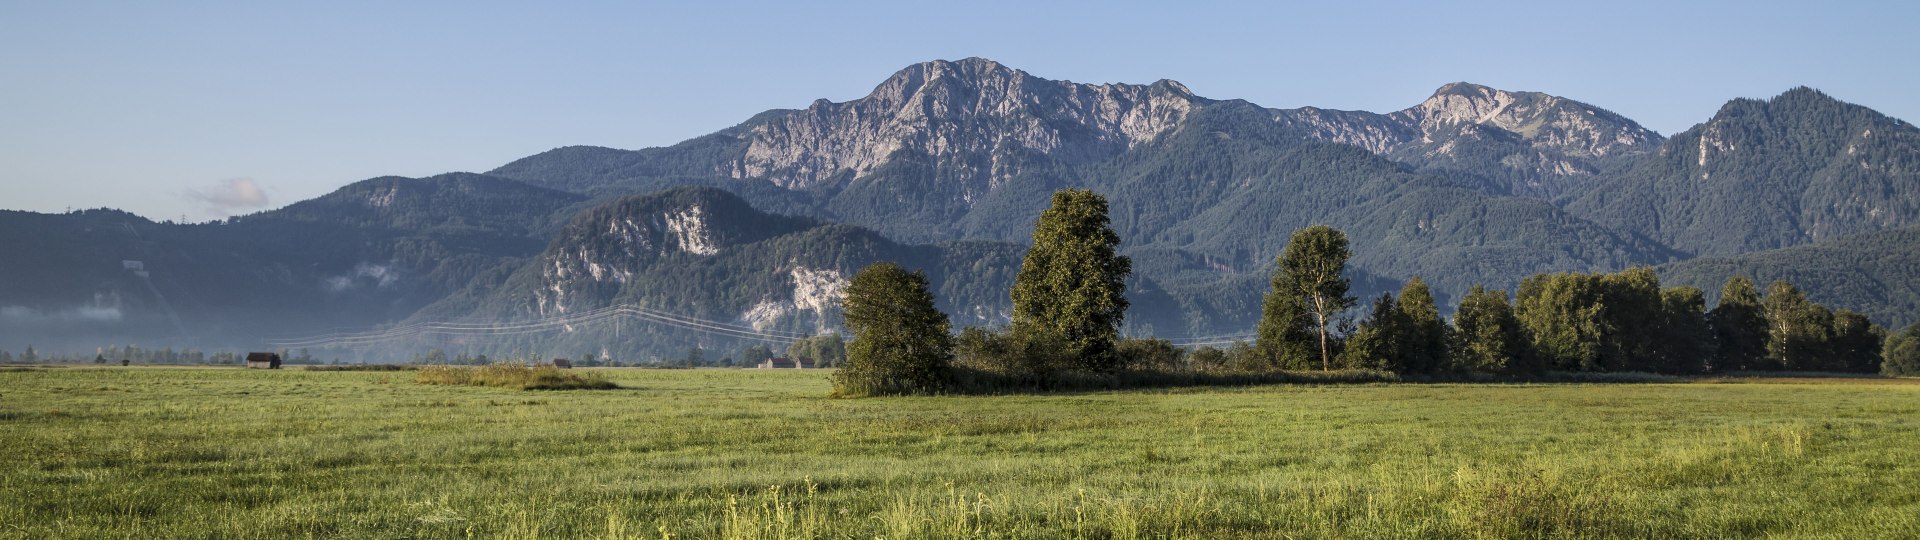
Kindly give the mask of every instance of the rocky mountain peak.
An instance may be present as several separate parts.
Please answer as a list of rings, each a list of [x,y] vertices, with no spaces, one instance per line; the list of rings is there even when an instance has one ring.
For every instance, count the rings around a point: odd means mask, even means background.
[[[1439,132],[1452,131],[1462,124],[1475,124],[1511,132],[1530,142],[1535,148],[1577,158],[1588,158],[1652,150],[1664,140],[1660,135],[1612,112],[1577,101],[1539,92],[1513,92],[1466,82],[1445,84],[1420,104],[1392,115],[1418,127],[1426,140],[1432,141]]]
[[[1042,79],[984,58],[919,63],[895,73],[865,97],[842,103],[818,101],[805,110],[769,118],[742,133],[748,146],[744,156],[729,168],[731,177],[763,179],[790,189],[805,189],[846,171],[858,177],[875,170],[903,151],[942,162],[967,164],[952,172],[969,197],[982,194],[1016,171],[1000,159],[1004,150],[1019,149],[1073,161],[1100,159],[1153,139],[1177,126],[1198,101],[1183,84],[1162,80],[1151,85],[1087,84]]]

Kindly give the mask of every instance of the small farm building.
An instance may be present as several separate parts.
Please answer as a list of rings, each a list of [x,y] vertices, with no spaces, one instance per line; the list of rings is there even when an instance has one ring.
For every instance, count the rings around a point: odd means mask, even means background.
[[[253,369],[280,369],[282,360],[279,354],[267,352],[250,352],[246,358],[246,367]]]

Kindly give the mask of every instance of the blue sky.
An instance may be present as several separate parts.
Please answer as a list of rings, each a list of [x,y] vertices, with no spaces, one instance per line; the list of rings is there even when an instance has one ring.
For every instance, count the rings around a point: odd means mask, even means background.
[[[579,144],[634,148],[665,145],[730,126],[768,108],[801,108],[817,97],[840,101],[859,98],[893,71],[918,61],[983,56],[1046,78],[1091,82],[1181,81],[1204,97],[1245,99],[1270,107],[1318,107],[1387,111],[1411,106],[1446,82],[1465,80],[1506,89],[1543,91],[1597,104],[1669,135],[1704,120],[1731,97],[1768,97],[1802,84],[1910,121],[1920,117],[1920,42],[1912,38],[1920,13],[1912,2],[1339,2],[1340,6],[1193,2],[885,2],[828,4],[719,2],[636,3],[334,2],[51,2],[0,0],[0,208],[46,211],[107,206],[159,219],[200,219],[288,204],[367,177],[483,170],[554,147]]]

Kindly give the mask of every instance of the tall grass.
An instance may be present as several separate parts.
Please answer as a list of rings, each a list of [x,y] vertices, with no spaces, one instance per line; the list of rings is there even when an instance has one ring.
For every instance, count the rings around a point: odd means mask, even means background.
[[[1458,538],[1920,538],[1920,380],[1775,379],[1631,384],[1301,384],[1001,395],[827,399],[824,372],[797,370],[610,370],[597,373],[640,391],[523,393],[468,386],[414,384],[410,374],[117,367],[0,372],[0,510],[0,538]]]
[[[400,371],[409,371],[418,369],[418,366],[401,364],[339,364],[335,365],[318,365],[306,366],[300,369],[308,371],[368,371],[377,372]]]
[[[575,372],[545,365],[533,366],[518,362],[508,362],[475,367],[436,365],[422,366],[416,372],[415,381],[423,384],[483,386],[531,390],[616,389],[618,385],[596,372]]]

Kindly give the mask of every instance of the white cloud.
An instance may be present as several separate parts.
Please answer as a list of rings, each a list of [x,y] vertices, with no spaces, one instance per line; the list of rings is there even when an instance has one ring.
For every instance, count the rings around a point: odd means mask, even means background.
[[[209,187],[189,190],[186,195],[190,199],[203,204],[206,212],[213,215],[226,216],[263,208],[270,204],[269,197],[256,181],[250,178],[236,178],[223,181]]]

